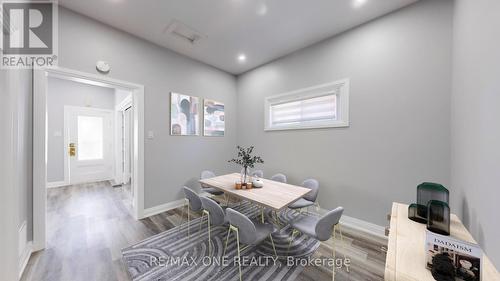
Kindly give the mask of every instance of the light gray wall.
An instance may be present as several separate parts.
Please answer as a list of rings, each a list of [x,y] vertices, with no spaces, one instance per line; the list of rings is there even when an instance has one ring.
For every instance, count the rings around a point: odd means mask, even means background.
[[[98,60],[107,60],[112,66],[110,77],[145,85],[145,131],[154,131],[155,139],[145,141],[145,208],[152,207],[182,198],[181,186],[191,179],[198,178],[202,169],[212,169],[219,173],[231,171],[226,161],[232,157],[236,140],[236,80],[234,76],[152,44],[62,8],[59,14],[59,66],[96,74],[95,65]],[[226,104],[226,136],[221,138],[215,137],[182,137],[169,135],[170,91],[218,100]]]
[[[387,225],[386,216],[394,200],[409,203],[416,201],[416,186],[423,181],[433,181],[449,186],[449,171],[450,113],[452,8],[452,1],[423,1],[246,73],[238,78],[238,144],[256,145],[256,151],[267,161],[263,166],[267,177],[278,172],[286,173],[292,183],[299,183],[307,177],[317,178],[321,184],[319,201],[323,208],[332,208],[343,204],[347,215],[366,220],[381,225]],[[351,78],[350,107],[350,128],[344,128],[270,132],[264,132],[264,97],[344,78]]]
[[[498,200],[500,196],[500,86],[500,2],[495,0],[480,0],[474,1],[456,0],[454,14],[453,89],[451,101],[452,123],[451,146],[452,150],[451,177],[455,206],[455,210],[462,214],[463,221],[494,263],[500,269],[500,227],[498,223],[500,211]]]
[[[64,181],[64,155],[67,150],[64,145],[64,107],[69,106],[88,107],[114,110],[115,106],[115,89],[97,86],[55,78],[49,77],[48,84],[48,96],[47,100],[48,116],[48,137],[47,182],[59,182]]]

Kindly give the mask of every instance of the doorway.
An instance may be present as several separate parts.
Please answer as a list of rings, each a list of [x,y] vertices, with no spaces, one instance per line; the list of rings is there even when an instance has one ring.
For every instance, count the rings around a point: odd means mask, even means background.
[[[144,87],[141,85],[109,78],[104,76],[92,74],[61,68],[42,69],[34,72],[34,109],[33,162],[34,166],[33,177],[33,245],[34,251],[44,249],[46,244],[46,220],[48,171],[47,162],[49,152],[48,137],[57,136],[64,138],[63,154],[65,155],[64,181],[73,184],[104,180],[116,180],[118,171],[125,172],[121,184],[125,179],[130,185],[130,192],[133,196],[131,204],[133,217],[137,219],[143,218],[144,203]],[[48,111],[47,106],[49,87],[49,80],[53,78],[95,86],[125,91],[129,93],[129,106],[121,112],[95,106],[65,106],[64,111],[64,132],[49,131],[48,124]],[[131,169],[124,169],[124,164],[119,168],[115,165],[117,156],[116,150],[125,146],[129,146],[129,152],[120,154]],[[116,126],[118,113],[122,115],[122,123],[127,122],[130,126],[125,133],[123,126]],[[121,128],[122,132],[127,134],[122,143],[117,145],[117,128]]]
[[[131,95],[123,91],[116,91],[117,96],[121,101],[116,108],[116,124],[117,128],[116,135],[116,172],[115,181],[116,185],[121,185],[124,190],[130,198],[134,198],[134,191],[131,187],[133,171],[133,148],[132,144],[133,134],[133,114],[132,99]]]
[[[113,115],[113,110],[70,106],[65,106],[64,111],[64,119],[65,127],[64,132],[68,153],[64,153],[67,172],[66,172],[70,185],[110,180],[113,176],[113,163],[114,159],[113,148],[114,142],[112,133],[114,128]]]
[[[122,183],[127,186],[126,190],[133,198],[133,191],[130,187],[132,171],[131,158],[132,160],[132,148],[131,144],[132,134],[132,121],[131,123],[132,114],[131,116],[132,111],[130,106],[123,111],[122,116],[123,123],[122,134],[122,141],[123,147],[122,154],[123,160],[122,165],[123,179]]]

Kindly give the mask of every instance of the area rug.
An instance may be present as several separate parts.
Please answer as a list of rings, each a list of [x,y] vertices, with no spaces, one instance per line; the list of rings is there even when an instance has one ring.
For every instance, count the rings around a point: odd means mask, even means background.
[[[190,222],[190,236],[188,232],[187,223],[149,238],[137,244],[122,250],[123,259],[132,280],[136,281],[191,280],[215,280],[220,281],[239,280],[236,240],[236,236],[231,233],[225,257],[223,257],[224,244],[227,236],[228,226],[212,227],[212,251],[209,255],[207,224],[206,218],[200,232],[199,227],[201,217]],[[271,242],[268,238],[258,246],[248,248],[243,251],[241,260],[243,280],[293,280],[302,272],[303,268],[299,263],[293,260],[310,257],[320,244],[317,240],[301,235],[296,236],[289,250],[287,252],[292,230],[289,226],[285,226],[280,231],[273,234],[273,238],[279,259],[275,258]],[[259,208],[249,203],[245,203],[233,208],[252,218],[256,218],[259,214]],[[279,219],[284,224],[293,216],[293,212],[282,212]]]

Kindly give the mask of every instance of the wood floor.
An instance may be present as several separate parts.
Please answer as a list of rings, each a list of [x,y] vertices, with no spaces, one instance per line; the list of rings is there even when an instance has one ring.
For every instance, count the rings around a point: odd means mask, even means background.
[[[134,220],[129,211],[130,201],[126,193],[120,187],[114,188],[107,182],[87,184],[58,188],[48,189],[47,228],[47,248],[32,255],[21,280],[28,281],[94,281],[130,280],[121,258],[121,249],[134,244],[146,238],[174,227],[182,223],[182,209],[176,209],[138,221]],[[344,243],[337,243],[337,252],[351,261],[348,274],[345,269],[337,273],[336,280],[383,280],[386,241],[349,228],[344,227]],[[316,281],[331,280],[331,269],[311,266],[306,268],[297,280],[312,280]],[[315,257],[331,257],[331,241],[322,244],[316,252]]]

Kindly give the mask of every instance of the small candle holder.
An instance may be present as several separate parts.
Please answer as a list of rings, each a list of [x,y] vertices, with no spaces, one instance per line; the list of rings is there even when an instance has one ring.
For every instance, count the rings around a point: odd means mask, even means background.
[[[413,204],[409,205],[408,212],[408,218],[414,221],[419,223],[426,224],[427,222],[427,206],[417,204]]]
[[[450,234],[450,210],[449,205],[445,202],[440,201],[436,200],[431,200],[428,204],[428,209],[427,216],[428,214],[427,223],[427,229],[432,232],[447,236],[451,235]]]
[[[238,182],[235,182],[235,189],[239,190],[242,189],[243,186],[241,182],[240,181],[236,181]]]

